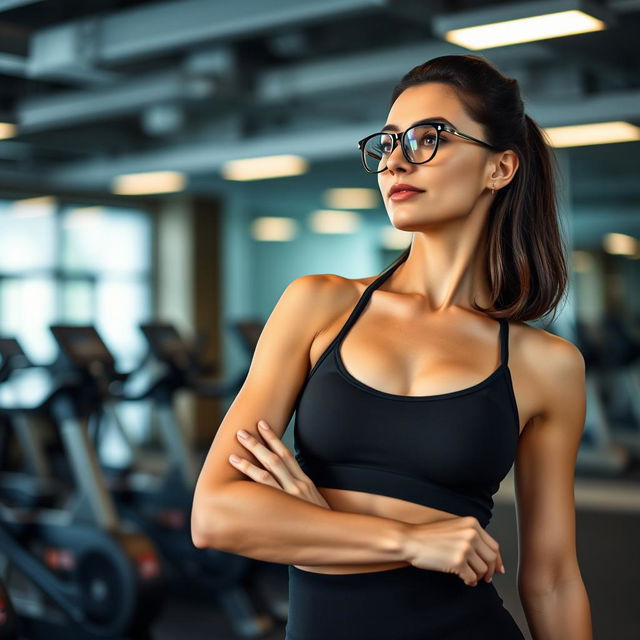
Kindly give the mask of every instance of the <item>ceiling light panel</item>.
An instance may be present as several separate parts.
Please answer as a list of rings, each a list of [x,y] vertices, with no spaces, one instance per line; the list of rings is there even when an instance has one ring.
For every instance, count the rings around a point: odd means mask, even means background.
[[[502,5],[438,16],[433,19],[433,31],[447,41],[472,50],[479,50],[602,30],[615,23],[614,16],[604,8],[584,0],[562,0],[550,2],[546,0]]]

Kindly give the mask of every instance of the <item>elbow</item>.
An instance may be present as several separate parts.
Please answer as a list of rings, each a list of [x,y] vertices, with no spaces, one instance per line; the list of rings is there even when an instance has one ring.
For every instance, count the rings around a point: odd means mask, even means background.
[[[196,548],[203,549],[211,547],[211,542],[210,538],[206,535],[204,529],[198,525],[197,525],[195,520],[192,516],[191,523],[191,539],[193,544]]]
[[[192,508],[190,525],[191,537],[193,545],[198,549],[212,548],[220,550],[226,550],[224,540],[229,538],[224,533],[223,520],[210,504],[202,505],[194,501]]]
[[[546,561],[539,561],[533,566],[523,564],[519,573],[517,584],[518,591],[521,599],[535,599],[553,594],[568,584],[580,583],[582,579],[577,561],[569,556],[560,558],[554,563],[547,558]]]

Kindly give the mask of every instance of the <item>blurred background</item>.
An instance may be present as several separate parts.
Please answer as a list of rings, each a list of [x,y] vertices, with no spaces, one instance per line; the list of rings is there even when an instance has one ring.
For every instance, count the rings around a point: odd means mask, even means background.
[[[287,608],[287,567],[193,547],[187,531],[193,483],[216,429],[244,380],[261,328],[288,283],[304,274],[333,273],[352,278],[379,274],[410,242],[410,234],[391,227],[373,175],[364,173],[355,142],[384,125],[392,86],[412,67],[439,55],[478,52],[520,83],[527,113],[546,130],[561,168],[560,212],[571,255],[571,288],[554,325],[531,323],[568,338],[581,349],[587,364],[587,420],[576,472],[577,539],[580,565],[591,603],[595,639],[640,638],[637,591],[640,496],[640,135],[640,0],[525,2],[382,0],[173,0],[0,0],[0,580],[0,629],[15,625],[22,638],[142,637],[191,639],[284,638]],[[499,491],[489,532],[501,542],[507,574],[495,576],[496,587],[528,639],[526,621],[516,592],[517,529],[511,472]],[[282,438],[293,449],[292,428]],[[491,25],[516,20],[501,31]]]

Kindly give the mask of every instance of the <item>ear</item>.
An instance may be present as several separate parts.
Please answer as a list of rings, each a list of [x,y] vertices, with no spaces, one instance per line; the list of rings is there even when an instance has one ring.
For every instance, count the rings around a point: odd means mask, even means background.
[[[497,190],[502,188],[509,184],[514,177],[519,167],[519,159],[517,153],[512,150],[506,150],[500,152],[494,156],[489,166],[491,172],[488,178],[488,183],[487,188],[492,188],[491,184],[495,183],[495,189]]]

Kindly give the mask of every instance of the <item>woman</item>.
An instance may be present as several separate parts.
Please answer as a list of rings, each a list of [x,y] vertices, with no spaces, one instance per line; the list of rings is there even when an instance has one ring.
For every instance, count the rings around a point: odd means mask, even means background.
[[[552,158],[538,126],[524,113],[518,85],[478,55],[437,57],[409,71],[394,89],[386,126],[359,142],[365,170],[374,173],[393,226],[414,233],[410,247],[382,275],[352,280],[329,274],[302,276],[288,285],[263,330],[246,381],[217,432],[196,488],[192,520],[193,544],[289,565],[290,609],[286,640],[407,640],[480,638],[509,640],[523,637],[491,582],[494,571],[505,573],[498,542],[486,532],[494,493],[514,462],[520,543],[519,592],[533,639],[591,640],[590,609],[576,558],[573,476],[585,415],[584,362],[578,349],[569,341],[524,323],[556,309],[568,282],[565,257],[558,226]],[[295,409],[295,458],[279,440]]]

